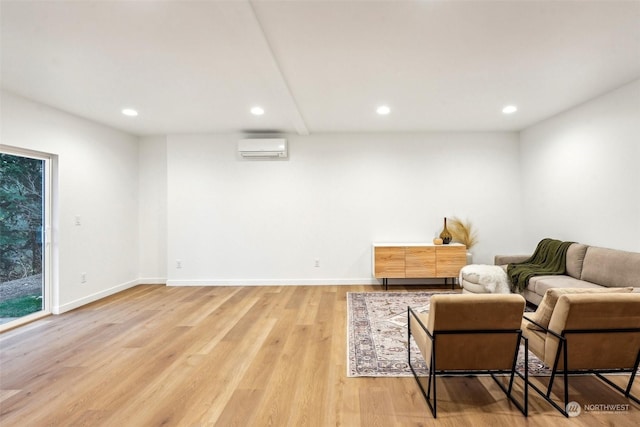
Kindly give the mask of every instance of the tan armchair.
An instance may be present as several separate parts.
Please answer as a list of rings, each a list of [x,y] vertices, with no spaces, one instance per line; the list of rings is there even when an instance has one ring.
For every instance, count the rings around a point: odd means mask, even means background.
[[[432,295],[430,302],[430,312],[426,314],[417,313],[409,307],[408,314],[408,340],[413,337],[427,364],[428,370],[426,387],[411,364],[411,356],[409,348],[409,365],[433,415],[436,419],[437,375],[451,375],[490,374],[507,396],[526,417],[528,404],[527,369],[522,374],[516,371],[516,364],[521,341],[525,343],[525,367],[527,358],[527,344],[520,329],[525,305],[524,297],[516,294],[508,295],[498,294]],[[512,395],[515,374],[524,380],[523,403],[517,402]],[[509,374],[508,388],[498,380],[495,374]]]
[[[569,374],[578,373],[594,373],[599,378],[634,401],[640,403],[638,399],[630,394],[640,359],[640,293],[569,293],[560,295],[552,311],[548,326],[532,320],[534,316],[525,314],[522,326],[524,336],[528,338],[531,351],[553,370],[546,390],[542,390],[532,382],[529,383],[535,390],[564,415],[568,416],[566,405],[569,401],[568,392],[569,387],[568,382]],[[551,396],[555,377],[560,374],[563,378],[564,384],[563,402],[560,406]],[[601,373],[630,373],[628,385],[624,390],[602,375]]]

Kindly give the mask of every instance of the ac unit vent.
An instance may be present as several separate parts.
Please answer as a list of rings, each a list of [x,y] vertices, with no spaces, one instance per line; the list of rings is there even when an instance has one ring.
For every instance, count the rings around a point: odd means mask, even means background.
[[[238,141],[238,151],[240,156],[244,158],[286,158],[288,154],[287,145],[287,140],[280,138],[251,138],[249,139],[242,139]]]

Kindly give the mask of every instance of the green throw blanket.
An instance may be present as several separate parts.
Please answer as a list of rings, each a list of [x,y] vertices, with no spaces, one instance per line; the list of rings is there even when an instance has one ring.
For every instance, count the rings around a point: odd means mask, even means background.
[[[521,293],[526,287],[531,277],[541,275],[558,275],[565,274],[566,268],[566,256],[567,250],[573,242],[565,242],[552,239],[546,238],[540,241],[533,255],[528,259],[522,262],[508,264],[507,273],[514,288]]]

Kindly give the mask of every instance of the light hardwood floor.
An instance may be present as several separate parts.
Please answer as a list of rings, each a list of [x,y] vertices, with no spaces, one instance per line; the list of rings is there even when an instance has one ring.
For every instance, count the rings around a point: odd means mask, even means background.
[[[0,426],[22,426],[354,426],[592,426],[596,425],[635,426],[640,425],[640,408],[593,377],[571,379],[570,399],[584,403],[629,404],[628,411],[617,413],[585,413],[568,420],[534,393],[530,394],[529,416],[526,420],[489,377],[444,378],[439,384],[438,419],[434,421],[413,378],[346,378],[346,292],[381,291],[375,286],[170,287],[144,284],[60,316],[52,316],[0,335]],[[634,393],[640,396],[640,385],[634,386]],[[627,378],[619,376],[613,379],[621,383]]]

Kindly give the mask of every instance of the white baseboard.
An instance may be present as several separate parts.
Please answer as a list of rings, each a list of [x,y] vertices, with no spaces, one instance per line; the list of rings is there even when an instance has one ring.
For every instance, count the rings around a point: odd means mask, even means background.
[[[138,284],[152,284],[150,285],[157,284],[166,285],[167,283],[167,278],[165,277],[143,277],[145,278],[140,278],[137,280]]]
[[[61,314],[82,306],[106,297],[130,288],[135,286],[141,283],[140,280],[134,280],[132,281],[123,283],[108,289],[95,293],[68,303],[52,307],[52,314]]]
[[[365,278],[361,279],[243,279],[221,280],[217,279],[207,280],[166,280],[167,286],[284,286],[307,285],[362,285],[381,284],[378,280],[371,278]]]
[[[90,303],[141,284],[165,284],[168,286],[297,286],[344,285],[381,285],[381,280],[371,278],[349,279],[240,279],[222,280],[218,279],[206,280],[169,280],[163,277],[147,277],[123,283],[110,288],[52,308],[52,314],[61,314]]]
[[[382,281],[372,278],[348,279],[241,279],[221,280],[217,279],[207,280],[167,280],[167,278],[157,277],[146,277],[123,283],[119,285],[107,289],[52,308],[52,314],[61,314],[141,284],[165,284],[168,286],[297,286],[344,285],[380,285]]]

